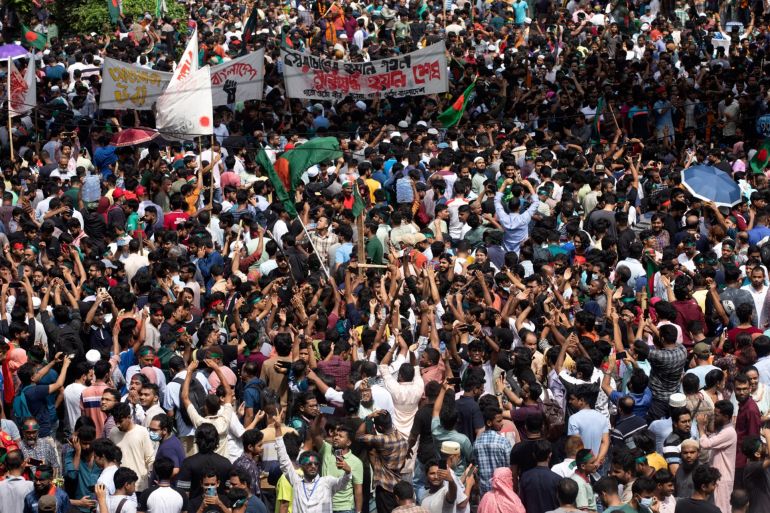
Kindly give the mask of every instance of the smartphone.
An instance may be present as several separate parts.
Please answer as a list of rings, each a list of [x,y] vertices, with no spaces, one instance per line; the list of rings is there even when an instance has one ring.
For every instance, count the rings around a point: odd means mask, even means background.
[[[210,486],[206,488],[206,496],[212,497],[217,496],[217,490],[215,486]]]
[[[335,449],[334,451],[334,455],[337,460],[341,460],[343,459],[342,450],[338,449]]]
[[[625,351],[621,351],[616,354],[616,358],[619,360],[625,359],[627,357],[627,353]]]
[[[329,415],[333,415],[335,412],[335,408],[331,406],[325,405],[319,405],[319,410],[322,414]]]
[[[449,377],[451,378],[447,378],[447,383],[453,385],[457,385],[461,383],[461,378],[459,377]]]
[[[29,464],[33,466],[38,466],[43,464],[43,461],[38,459],[33,458],[29,458]]]
[[[447,468],[447,462],[445,458],[441,458],[440,460],[439,458],[438,465],[439,469],[444,470],[448,469]]]

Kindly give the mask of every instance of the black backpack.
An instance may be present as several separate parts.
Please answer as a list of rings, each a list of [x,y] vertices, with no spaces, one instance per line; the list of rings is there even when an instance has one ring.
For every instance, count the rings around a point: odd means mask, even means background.
[[[206,397],[206,391],[194,375],[190,381],[189,394],[190,403],[194,406],[195,410],[202,416],[204,413],[204,405]],[[193,425],[193,424],[185,408],[179,408],[176,413],[177,422],[181,418],[187,425]],[[176,383],[183,387],[184,379],[180,377],[173,379],[171,383]]]

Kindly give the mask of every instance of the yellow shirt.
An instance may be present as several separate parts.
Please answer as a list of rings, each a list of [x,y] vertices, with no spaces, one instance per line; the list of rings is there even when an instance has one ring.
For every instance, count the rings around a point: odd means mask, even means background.
[[[280,513],[280,509],[281,501],[285,501],[288,502],[288,513],[292,513],[293,491],[292,485],[288,480],[285,475],[282,475],[276,485],[276,490],[275,513]],[[298,467],[297,472],[301,477],[303,475],[303,471]]]

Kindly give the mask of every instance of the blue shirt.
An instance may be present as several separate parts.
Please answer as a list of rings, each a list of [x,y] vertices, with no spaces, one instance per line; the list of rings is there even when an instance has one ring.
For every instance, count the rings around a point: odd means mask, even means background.
[[[627,395],[633,398],[634,402],[633,410],[632,414],[644,419],[651,404],[652,400],[652,393],[648,386],[642,394],[640,394],[629,392],[626,394],[616,391],[612,391],[610,395],[610,401],[615,404],[623,397]]]
[[[74,455],[74,448],[67,446],[64,450],[64,472],[66,477],[76,482],[74,499],[80,499],[88,495],[92,495],[91,498],[96,499],[89,490],[89,487],[94,487],[102,471],[95,463],[89,464],[83,459],[80,460],[79,466],[76,470],[73,465]],[[78,510],[88,513],[91,509],[87,507],[79,507]]]
[[[349,262],[353,248],[352,242],[346,242],[336,249],[335,254],[335,261],[338,266],[341,264]]]
[[[515,17],[515,24],[523,24],[525,21],[527,10],[528,5],[526,1],[522,0],[515,2],[512,6],[514,11]]]
[[[749,236],[749,245],[757,245],[760,241],[766,237],[770,236],[770,228],[764,225],[757,225],[748,232]]]
[[[503,193],[497,192],[494,199],[495,209],[497,215],[500,223],[504,229],[503,248],[507,251],[511,251],[518,254],[521,244],[528,236],[528,226],[533,214],[536,212],[540,202],[536,194],[532,194],[532,202],[527,210],[523,214],[505,212],[502,202]]]

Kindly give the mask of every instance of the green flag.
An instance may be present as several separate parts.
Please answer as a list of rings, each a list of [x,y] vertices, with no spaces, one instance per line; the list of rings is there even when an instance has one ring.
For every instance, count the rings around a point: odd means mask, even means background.
[[[27,45],[35,48],[39,50],[44,50],[47,42],[47,37],[44,35],[34,31],[25,25],[22,25],[22,42]]]
[[[353,185],[353,189],[354,203],[352,207],[351,211],[354,217],[359,217],[364,211],[366,207],[364,202],[360,194],[358,183],[354,181]]]
[[[113,24],[117,23],[120,18],[121,8],[120,4],[120,0],[107,0],[107,5],[111,22]]]
[[[765,169],[770,162],[770,140],[765,139],[757,149],[756,154],[751,159],[749,163],[753,174],[763,174]]]
[[[468,86],[465,90],[455,101],[451,106],[438,116],[438,121],[440,121],[443,127],[448,128],[453,126],[460,121],[466,109],[469,98],[475,87],[476,81],[474,80],[472,84]]]
[[[285,209],[292,217],[296,217],[297,213],[293,200],[294,192],[302,179],[303,173],[310,167],[323,161],[337,159],[343,155],[339,148],[339,143],[337,137],[325,137],[312,140],[286,152],[276,159],[275,163],[271,164],[265,152],[261,150],[257,157],[257,161],[266,171],[276,191],[277,199],[283,203]]]
[[[291,198],[287,190],[276,173],[274,167],[264,149],[260,149],[256,156],[256,161],[266,172],[275,190],[276,199],[284,206],[284,208],[291,217],[296,217],[297,214],[294,203]]]

